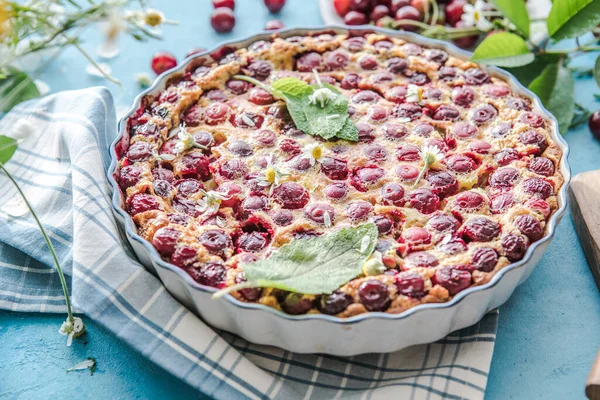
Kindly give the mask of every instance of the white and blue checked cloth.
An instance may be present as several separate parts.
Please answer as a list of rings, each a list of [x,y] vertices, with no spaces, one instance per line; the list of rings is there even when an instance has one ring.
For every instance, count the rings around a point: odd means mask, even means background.
[[[254,345],[228,333],[215,331],[171,297],[157,278],[144,269],[131,252],[112,215],[109,187],[105,175],[109,162],[108,147],[116,132],[115,111],[110,93],[101,87],[77,91],[65,92],[21,105],[0,120],[0,133],[20,139],[19,149],[6,167],[16,178],[46,227],[68,277],[75,308],[103,325],[154,362],[205,394],[218,399],[258,398],[295,399],[355,398],[360,399],[397,398],[416,399],[455,398],[481,399],[484,395],[496,333],[497,313],[490,313],[478,324],[454,333],[439,342],[409,348],[392,354],[369,354],[347,358],[323,355],[294,354],[277,348]],[[0,174],[0,308],[25,312],[65,312],[65,306],[58,277],[39,231],[8,180]]]

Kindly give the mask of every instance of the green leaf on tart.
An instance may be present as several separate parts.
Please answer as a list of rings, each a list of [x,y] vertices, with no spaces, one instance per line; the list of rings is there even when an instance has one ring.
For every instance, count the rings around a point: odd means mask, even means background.
[[[285,102],[289,113],[297,128],[310,135],[319,136],[327,140],[336,138],[352,141],[358,141],[358,132],[349,119],[348,108],[348,99],[335,87],[326,83],[309,85],[305,81],[292,77],[286,77],[278,79],[269,86],[253,78],[237,74],[234,78],[250,82],[268,91]]]
[[[9,112],[13,107],[22,102],[39,97],[40,94],[34,82],[29,77],[27,74],[14,68],[10,67],[6,69],[7,74],[2,78],[0,78],[0,112]]]
[[[326,139],[330,139],[334,137],[338,137],[338,132],[340,132],[348,119],[348,100],[338,89],[331,85],[324,83],[323,87],[330,90],[336,95],[335,99],[329,100],[322,108],[320,104],[308,103],[304,109],[309,126],[309,132],[314,135],[320,136]],[[320,87],[313,85],[312,87],[314,91],[319,90]]]
[[[336,231],[315,238],[294,240],[275,251],[266,259],[242,265],[247,282],[225,288],[214,294],[214,298],[220,297],[229,292],[250,287],[267,287],[307,294],[330,294],[344,284],[360,275],[364,264],[374,251],[378,235],[376,224],[369,222],[356,227],[342,228]]]
[[[491,2],[510,22],[514,24],[521,33],[527,38],[530,36],[530,19],[526,7],[525,1],[521,0],[491,0]]]
[[[569,70],[557,64],[552,64],[547,66],[539,76],[529,84],[529,89],[538,95],[544,105],[556,118],[559,124],[559,130],[561,134],[565,134],[568,130],[574,115],[575,100],[574,99],[574,80]]]
[[[573,38],[588,32],[600,23],[600,0],[554,0],[550,12],[546,21],[548,29],[548,33],[550,37],[557,41],[569,38]]]
[[[271,84],[272,89],[286,96],[294,96],[301,97],[310,95],[313,91],[311,87],[306,82],[296,78],[290,77],[285,77],[279,79],[275,81]]]
[[[336,138],[337,137],[344,140],[353,141],[358,141],[358,130],[355,124],[349,119],[347,119],[344,125],[340,131],[336,134]]]
[[[0,163],[4,164],[10,160],[18,147],[17,142],[15,139],[2,135],[0,135]]]
[[[475,50],[470,60],[481,63],[495,65],[503,67],[517,67],[529,64],[534,61],[534,54],[531,53],[524,39],[515,34],[507,32],[501,32],[487,37]]]

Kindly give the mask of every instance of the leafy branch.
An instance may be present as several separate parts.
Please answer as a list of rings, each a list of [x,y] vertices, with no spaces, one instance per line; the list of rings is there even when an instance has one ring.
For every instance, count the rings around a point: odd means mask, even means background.
[[[57,271],[58,272],[65,299],[67,310],[67,319],[62,325],[59,332],[69,337],[66,345],[70,346],[72,339],[80,336],[85,333],[85,325],[81,319],[73,316],[69,293],[65,277],[53,245],[42,223],[19,185],[9,171],[5,168],[5,164],[11,159],[18,146],[17,141],[12,138],[6,136],[0,135],[0,169],[8,178],[17,190],[35,221],[38,226],[46,244],[50,252]]]

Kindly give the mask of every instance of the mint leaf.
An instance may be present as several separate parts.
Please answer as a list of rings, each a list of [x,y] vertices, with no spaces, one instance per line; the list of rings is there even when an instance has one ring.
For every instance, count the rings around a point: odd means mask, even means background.
[[[15,152],[17,148],[17,141],[14,139],[0,134],[0,164],[4,164],[10,160]]]
[[[573,118],[575,105],[574,96],[574,80],[569,70],[556,64],[553,64],[546,67],[542,73],[529,85],[529,89],[538,95],[544,105],[556,118],[559,124],[559,130],[561,134],[565,134],[568,130]]]
[[[342,95],[338,89],[331,85],[327,84],[322,85],[333,92],[337,95],[335,99],[331,100],[323,107],[318,104],[307,104],[304,110],[309,127],[311,134],[320,136],[326,139],[330,139],[337,136],[337,134],[343,127],[348,119],[348,99]],[[318,86],[313,85],[312,88],[318,91]]]
[[[358,134],[353,124],[348,124],[349,119],[348,108],[348,99],[335,87],[326,83],[321,83],[315,71],[317,84],[309,85],[304,81],[293,77],[287,77],[276,80],[269,86],[253,78],[242,75],[235,75],[234,78],[250,82],[268,91],[275,96],[285,101],[288,110],[297,128],[310,135],[319,136],[327,140],[337,138],[353,141],[358,141]]]
[[[507,32],[501,32],[487,37],[475,50],[470,60],[485,64],[490,64],[505,67],[516,67],[526,65],[534,61],[534,55],[530,51],[524,39],[515,34]]]
[[[8,112],[15,106],[20,103],[41,96],[36,86],[27,74],[9,66],[6,70],[7,73],[4,78],[0,78],[0,112]]]
[[[277,80],[272,83],[271,88],[286,96],[295,96],[300,97],[307,96],[312,94],[313,90],[307,83],[299,79],[291,77],[285,77]]]
[[[294,122],[297,128],[308,134],[310,130],[310,126],[305,113],[306,102],[303,98],[290,95],[284,97],[288,111]]]
[[[360,275],[364,264],[371,255],[374,250],[378,235],[376,224],[370,222],[356,227],[343,228],[337,231],[322,236],[309,239],[296,239],[275,251],[266,259],[243,265],[244,272],[248,282],[226,288],[216,293],[213,297],[218,297],[235,290],[248,287],[267,287],[307,294],[326,294],[331,293],[350,280]]]
[[[548,35],[557,41],[569,38],[573,38],[579,36],[588,32],[600,22],[600,0],[554,0],[550,12],[546,21],[548,29]]]
[[[528,38],[530,34],[530,20],[524,0],[491,0],[491,3],[511,22],[512,22],[523,35]]]
[[[349,119],[347,119],[344,125],[341,130],[336,133],[336,137],[346,140],[351,141],[358,141],[358,130],[354,123]]]

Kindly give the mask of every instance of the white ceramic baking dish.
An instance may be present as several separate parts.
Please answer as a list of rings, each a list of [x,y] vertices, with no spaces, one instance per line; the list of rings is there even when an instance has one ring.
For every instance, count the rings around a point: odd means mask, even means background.
[[[131,109],[120,121],[118,134],[110,149],[112,160],[107,176],[113,190],[112,196],[114,212],[141,263],[159,277],[169,292],[183,304],[212,326],[234,333],[251,342],[276,346],[290,351],[302,353],[323,353],[345,356],[371,352],[391,352],[413,345],[437,341],[453,331],[475,324],[489,311],[503,304],[510,296],[518,285],[527,279],[543,255],[567,206],[567,189],[570,179],[570,170],[567,162],[568,146],[558,131],[556,119],[541,105],[540,100],[523,86],[510,74],[498,68],[482,66],[490,75],[507,79],[515,92],[531,99],[536,112],[551,121],[553,138],[563,151],[560,170],[566,181],[558,193],[559,208],[549,219],[544,237],[530,246],[523,259],[502,269],[485,285],[471,287],[459,293],[450,302],[435,304],[421,304],[400,314],[372,312],[345,319],[322,314],[293,316],[259,304],[242,302],[229,295],[217,300],[210,299],[216,289],[198,284],[183,270],[163,260],[152,245],[137,234],[135,225],[124,209],[124,200],[114,176],[117,160],[114,148],[125,132],[127,119],[138,108],[143,97],[148,94],[158,94],[171,76],[181,73],[192,60],[206,56],[214,50],[187,58],[177,67],[159,76],[152,86],[137,96]],[[430,39],[408,32],[399,32],[370,27],[353,27],[351,31],[378,32],[429,47],[443,49],[453,56],[468,59],[470,54],[449,43]],[[291,28],[277,33],[282,37],[313,34],[320,32],[348,33],[348,27]],[[256,41],[269,39],[273,32],[258,34],[242,40],[225,43],[219,46],[246,47]]]

